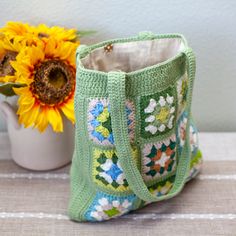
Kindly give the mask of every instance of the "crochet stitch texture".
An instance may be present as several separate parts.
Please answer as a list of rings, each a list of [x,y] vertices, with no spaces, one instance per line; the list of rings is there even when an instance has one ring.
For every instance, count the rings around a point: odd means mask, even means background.
[[[71,192],[69,208],[69,214],[72,219],[78,221],[101,221],[120,216],[152,202],[159,201],[173,197],[181,191],[185,183],[197,175],[201,169],[202,157],[198,145],[197,130],[191,115],[191,106],[193,83],[195,75],[195,59],[192,51],[188,46],[183,36],[178,34],[160,35],[149,33],[141,33],[138,37],[110,40],[91,46],[80,45],[77,55],[77,78],[75,100],[76,130],[75,139],[75,147],[71,170]],[[91,54],[94,50],[104,48],[104,56],[116,48],[116,44],[121,44],[131,42],[138,42],[172,38],[181,40],[184,45],[184,49],[169,59],[133,72],[114,71],[106,72],[85,68],[81,60]],[[105,50],[106,46],[111,45],[110,51]]]

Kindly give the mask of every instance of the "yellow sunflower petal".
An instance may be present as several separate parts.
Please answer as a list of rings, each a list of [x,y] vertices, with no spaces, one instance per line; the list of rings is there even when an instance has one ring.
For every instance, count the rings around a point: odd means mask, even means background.
[[[0,82],[5,83],[11,82],[15,82],[16,80],[16,76],[12,75],[14,76],[12,76],[6,75],[8,76],[0,77]]]
[[[25,93],[20,96],[18,100],[18,103],[23,105],[27,105],[30,104],[35,101],[35,99],[30,91],[28,90],[26,91],[25,89]],[[18,93],[19,95],[19,92]]]
[[[33,48],[29,49],[29,52],[28,52],[30,56],[31,61],[31,65],[33,66],[38,64],[38,63],[43,61],[44,59],[44,53],[41,47],[31,47]]]
[[[49,39],[46,44],[45,47],[45,53],[47,56],[48,57],[53,57],[53,55],[55,55],[57,44],[55,40],[53,39]]]
[[[18,115],[22,115],[26,113],[31,110],[34,104],[33,102],[32,104],[22,105],[18,108],[17,113]]]
[[[59,111],[58,112],[57,108],[52,107],[47,110],[47,117],[49,122],[52,126],[52,127],[55,132],[62,132],[63,130],[63,123],[62,118]]]
[[[39,111],[40,105],[39,104],[35,105],[34,105],[31,110],[27,111],[31,113],[30,114],[28,120],[28,122],[27,120],[29,126],[33,126],[35,124],[37,117],[39,113]]]
[[[59,41],[63,40],[64,41],[68,41],[75,40],[77,36],[76,33],[77,31],[74,29],[68,29],[61,27],[57,26],[49,27],[44,24],[41,24],[34,28],[36,29],[37,35],[45,35],[45,38],[53,38]]]
[[[21,98],[20,96],[21,100],[19,99],[18,101],[19,105],[20,105],[18,109],[17,114],[21,115],[31,110],[35,103],[35,98],[33,97],[21,96]]]
[[[40,33],[43,34],[48,34],[49,32],[49,27],[48,27],[44,24],[39,24],[36,28],[36,29],[39,35]]]
[[[18,95],[25,94],[25,93],[29,93],[29,88],[27,87],[21,87],[19,88],[13,88],[14,92]]]
[[[18,62],[14,61],[11,61],[11,64],[15,71],[15,81],[19,83],[26,84],[31,84],[29,83],[33,82],[28,79],[31,77],[31,73],[27,68],[22,65],[19,65]]]
[[[74,98],[70,99],[59,108],[63,111],[63,112],[66,117],[74,124],[75,122],[74,107],[74,99],[72,99]]]
[[[64,42],[66,43],[59,44],[57,50],[55,52],[55,56],[56,56],[62,60],[64,60],[68,62],[71,65],[75,67],[75,54],[77,46],[77,44],[69,42]]]
[[[1,41],[0,43],[2,48],[4,48],[6,50],[18,52],[20,52],[21,49],[26,46],[25,43],[16,38],[12,38],[12,36],[6,35]]]
[[[65,43],[63,43],[59,45],[57,51],[55,51],[55,55],[61,59],[64,60],[68,58],[68,56],[70,56],[72,49],[73,51],[75,50],[73,46],[73,43],[67,42]]]
[[[37,118],[34,117],[37,117],[39,105],[35,104],[35,99],[29,90],[29,88],[27,87],[22,87],[20,88],[13,88],[14,92],[18,95],[20,96],[18,100],[18,103],[19,107],[17,111],[18,116],[19,115],[21,123],[22,123],[27,127],[32,125],[33,124],[32,119],[33,121]]]
[[[71,41],[71,40],[75,40],[77,37],[77,30],[75,29],[70,29],[68,30],[67,31],[66,38]],[[64,39],[65,41],[65,38]]]
[[[35,126],[34,127],[38,129],[40,132],[44,132],[46,129],[48,125],[47,110],[48,109],[43,108],[42,107],[35,123]]]
[[[39,112],[40,105],[38,104],[34,104],[34,106],[28,111],[23,114],[20,114],[19,117],[19,122],[25,126],[27,128],[34,125],[38,116]]]
[[[29,32],[30,26],[27,24],[26,24],[19,22],[15,22],[9,21],[0,31],[6,34],[17,35],[23,35],[28,32]]]

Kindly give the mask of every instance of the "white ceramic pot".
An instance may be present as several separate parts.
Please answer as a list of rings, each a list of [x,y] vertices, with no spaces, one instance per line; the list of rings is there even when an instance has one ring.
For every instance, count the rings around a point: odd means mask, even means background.
[[[36,129],[29,128],[25,128],[18,123],[18,119],[14,106],[6,102],[0,102],[0,109],[5,117],[7,122],[8,131],[11,147],[11,151],[12,157],[17,164],[25,168],[33,170],[49,170],[61,167],[67,164],[71,161],[73,155],[74,147],[74,127],[71,122],[66,119],[63,120],[64,124],[64,130],[62,133],[58,133],[54,132],[50,126],[44,131],[46,132],[41,133]]]

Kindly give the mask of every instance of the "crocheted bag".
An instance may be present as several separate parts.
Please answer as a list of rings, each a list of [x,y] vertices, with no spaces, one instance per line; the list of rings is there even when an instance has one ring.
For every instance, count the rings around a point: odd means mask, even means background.
[[[77,51],[77,78],[75,100],[76,130],[75,141],[75,150],[71,170],[71,194],[69,212],[71,219],[79,221],[98,221],[107,220],[122,215],[149,203],[171,198],[178,194],[182,189],[185,183],[192,178],[199,172],[202,160],[201,154],[198,147],[197,131],[191,116],[191,106],[193,83],[195,75],[195,60],[193,52],[188,46],[183,36],[178,34],[159,35],[146,32],[140,34],[136,37],[106,41],[92,46],[81,45]]]

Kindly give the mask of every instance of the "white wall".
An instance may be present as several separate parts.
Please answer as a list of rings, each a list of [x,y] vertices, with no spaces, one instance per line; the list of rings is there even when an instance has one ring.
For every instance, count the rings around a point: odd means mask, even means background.
[[[88,43],[97,42],[105,39],[135,35],[140,31],[149,30],[158,33],[164,33],[179,32],[184,34],[195,51],[197,58],[197,79],[195,85],[193,108],[194,115],[199,127],[203,131],[236,131],[236,30],[236,1],[232,0],[225,1],[217,0],[184,0],[172,1],[164,0],[160,1],[148,0],[119,0],[115,1],[107,0],[82,0],[78,1],[74,0],[17,0],[0,0],[0,7],[1,11],[0,18],[0,26],[4,25],[6,21],[10,20],[21,21],[26,21],[37,24],[43,22],[50,25],[57,24],[80,29],[94,29],[99,33],[93,37],[82,41]],[[0,130],[5,128],[0,117]]]

